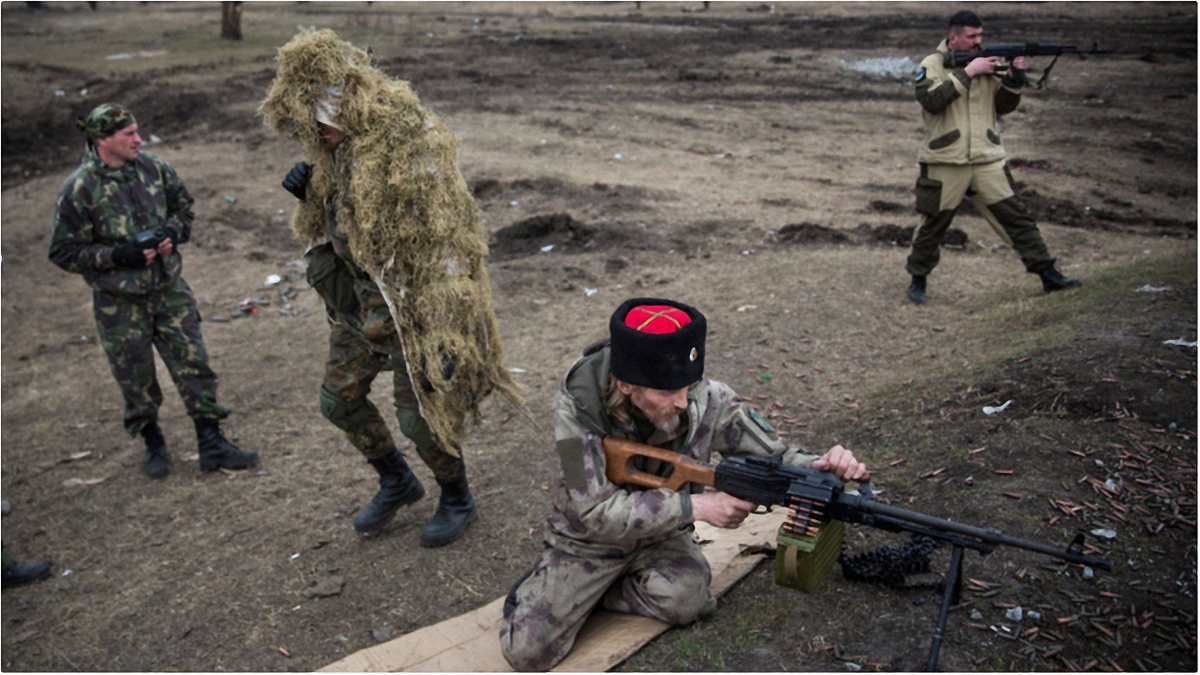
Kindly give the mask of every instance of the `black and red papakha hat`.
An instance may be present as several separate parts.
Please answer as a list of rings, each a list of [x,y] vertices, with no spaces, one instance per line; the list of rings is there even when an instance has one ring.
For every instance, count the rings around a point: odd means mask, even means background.
[[[692,385],[703,378],[706,330],[706,320],[703,314],[690,306],[670,300],[654,298],[634,298],[626,301],[619,306],[610,319],[610,335],[611,345],[610,368],[612,374],[620,380],[633,385],[662,390],[675,390]]]

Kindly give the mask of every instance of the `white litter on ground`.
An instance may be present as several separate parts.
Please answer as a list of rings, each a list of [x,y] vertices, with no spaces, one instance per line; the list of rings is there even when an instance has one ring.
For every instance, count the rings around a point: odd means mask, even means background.
[[[985,406],[982,408],[982,412],[986,415],[991,415],[1000,412],[1004,411],[1014,400],[1009,400],[999,407]]]

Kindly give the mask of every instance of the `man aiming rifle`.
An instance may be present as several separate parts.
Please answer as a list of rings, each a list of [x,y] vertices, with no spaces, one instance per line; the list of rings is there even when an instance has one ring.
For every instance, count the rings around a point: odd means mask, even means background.
[[[770,424],[728,386],[704,377],[706,320],[697,309],[667,299],[637,298],[624,302],[609,319],[610,338],[589,346],[565,376],[554,406],[556,448],[562,464],[562,484],[554,495],[554,512],[545,524],[545,549],[531,571],[515,585],[506,600],[500,638],[504,658],[517,670],[548,670],[567,656],[583,623],[595,607],[652,617],[679,626],[715,610],[716,602],[709,592],[711,570],[692,533],[695,520],[724,528],[736,528],[757,505],[720,491],[707,491],[699,484],[671,487],[617,486],[606,477],[605,438],[616,438],[648,445],[699,462],[708,462],[714,450],[725,456],[776,458],[790,466],[816,469],[846,481],[862,478],[867,468],[839,444],[819,458],[785,445]],[[672,470],[669,462],[651,460],[637,463],[637,470],[663,478]]]
[[[916,184],[916,210],[926,218],[915,234],[906,269],[913,277],[906,296],[917,305],[926,303],[926,278],[940,261],[940,246],[965,195],[1019,255],[1028,272],[1040,275],[1045,293],[1081,286],[1080,280],[1066,278],[1058,271],[1036,224],[1020,197],[1016,194],[999,131],[998,117],[1016,110],[1026,80],[1027,56],[1015,55],[1006,73],[1000,76],[1001,56],[981,56],[963,64],[957,54],[980,52],[984,25],[977,15],[969,11],[961,11],[950,17],[948,37],[938,47],[936,53],[922,60],[914,81],[916,97],[923,110],[925,134],[918,156],[920,174]]]

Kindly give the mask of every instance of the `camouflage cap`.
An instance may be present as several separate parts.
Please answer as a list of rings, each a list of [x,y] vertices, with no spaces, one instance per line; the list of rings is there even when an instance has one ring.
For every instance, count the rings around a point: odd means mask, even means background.
[[[77,128],[85,133],[89,139],[96,139],[107,138],[117,131],[132,124],[136,124],[136,120],[131,112],[119,104],[105,103],[96,107],[85,117],[79,118],[76,123]]]

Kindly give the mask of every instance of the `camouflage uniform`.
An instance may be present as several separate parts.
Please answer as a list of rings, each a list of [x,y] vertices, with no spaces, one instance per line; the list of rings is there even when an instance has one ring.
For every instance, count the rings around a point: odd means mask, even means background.
[[[190,240],[193,200],[172,168],[159,157],[143,152],[120,168],[107,167],[90,145],[81,165],[66,181],[58,196],[49,259],[65,271],[81,274],[93,290],[95,322],[113,374],[125,400],[124,424],[130,435],[137,435],[147,423],[154,422],[163,397],[156,378],[152,347],[158,350],[192,419],[222,419],[230,412],[216,403],[216,376],[209,366],[200,328],[200,317],[192,291],[180,276],[182,264],[177,246]],[[146,268],[123,268],[113,264],[113,248],[133,240],[140,231],[159,228],[165,229],[176,246],[169,257],[157,256]]]
[[[691,492],[613,485],[606,478],[602,440],[607,435],[657,446],[709,463],[715,450],[726,456],[780,457],[789,464],[808,467],[816,457],[786,446],[768,423],[727,385],[705,378],[688,388],[685,423],[673,434],[666,434],[635,414],[633,428],[623,428],[607,415],[602,389],[609,377],[610,348],[591,349],[567,372],[554,407],[556,447],[562,464],[562,486],[554,495],[554,513],[547,521],[544,538],[546,547],[530,574],[515,589],[516,606],[501,628],[500,637],[503,656],[516,670],[548,670],[567,656],[585,619],[595,607],[652,617],[675,625],[686,624],[715,609],[716,602],[709,592],[710,568],[693,536]],[[649,459],[638,469],[665,476],[667,464]],[[704,489],[693,485],[692,493]]]
[[[338,192],[326,204],[326,232],[334,250],[351,271],[358,308],[351,312],[339,312],[327,303],[327,310],[331,320],[330,348],[325,377],[320,392],[320,402],[323,415],[346,433],[349,440],[369,460],[380,460],[396,446],[378,410],[368,397],[374,379],[383,370],[393,370],[394,405],[401,431],[413,442],[419,455],[440,482],[452,481],[457,476],[463,460],[446,452],[434,438],[428,425],[419,413],[418,400],[406,367],[401,338],[378,286],[355,261],[346,236],[338,230],[334,200],[342,198]],[[343,144],[335,155],[335,166],[348,171],[352,162],[348,161],[349,144]]]

